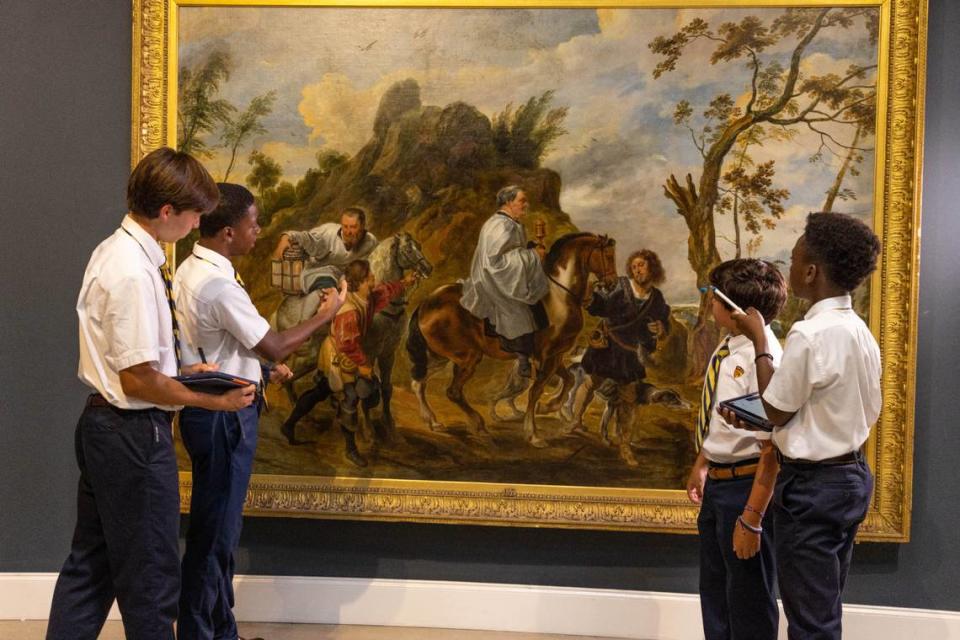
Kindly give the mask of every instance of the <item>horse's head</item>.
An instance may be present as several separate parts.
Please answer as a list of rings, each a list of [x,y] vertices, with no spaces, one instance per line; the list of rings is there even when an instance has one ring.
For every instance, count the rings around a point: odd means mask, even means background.
[[[432,274],[433,266],[427,258],[423,255],[421,245],[412,235],[405,231],[401,231],[397,236],[396,253],[396,264],[403,270],[413,269],[420,277],[425,278]]]
[[[594,244],[591,248],[588,258],[587,265],[587,269],[592,273],[605,285],[609,286],[615,284],[617,278],[615,248],[615,240],[605,235],[597,235],[594,240]]]

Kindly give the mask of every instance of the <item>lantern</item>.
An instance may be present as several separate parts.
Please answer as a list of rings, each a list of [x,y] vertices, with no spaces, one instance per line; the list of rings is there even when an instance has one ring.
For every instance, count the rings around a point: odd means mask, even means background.
[[[292,242],[283,252],[280,260],[272,260],[271,282],[272,286],[280,289],[285,295],[299,295],[303,293],[301,282],[301,276],[307,256],[305,252],[298,243]]]

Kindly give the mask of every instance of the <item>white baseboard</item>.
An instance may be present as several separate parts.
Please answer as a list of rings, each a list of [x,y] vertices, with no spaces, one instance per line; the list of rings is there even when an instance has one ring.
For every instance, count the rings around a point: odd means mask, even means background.
[[[690,640],[702,637],[697,595],[616,590],[410,580],[266,576],[236,576],[237,618],[243,621],[447,628],[599,636],[653,640]],[[848,640],[901,640],[905,638],[940,640],[960,640],[960,612],[853,605],[844,608],[844,637]],[[45,619],[48,615],[56,574],[27,573],[23,574],[0,574],[0,619]],[[785,622],[781,616],[781,638],[786,639]],[[119,619],[115,606],[110,618]]]

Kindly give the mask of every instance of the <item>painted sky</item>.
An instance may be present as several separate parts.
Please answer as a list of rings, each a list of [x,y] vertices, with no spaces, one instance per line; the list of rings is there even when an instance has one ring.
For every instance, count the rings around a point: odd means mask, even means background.
[[[263,122],[268,131],[244,148],[241,173],[250,148],[259,148],[282,163],[287,181],[295,182],[314,163],[317,151],[330,148],[352,155],[369,139],[377,105],[384,91],[396,81],[414,77],[420,85],[423,103],[442,106],[461,99],[490,116],[552,88],[557,106],[568,106],[567,134],[558,139],[542,164],[561,173],[561,206],[580,228],[616,237],[620,256],[643,246],[659,252],[669,275],[663,290],[670,303],[695,301],[694,275],[686,259],[687,228],[663,193],[662,185],[670,174],[699,176],[700,158],[687,130],[674,124],[671,116],[678,99],[688,99],[699,116],[713,96],[724,91],[741,100],[749,87],[749,72],[742,60],[709,65],[710,42],[690,46],[675,71],[655,80],[651,73],[659,59],[647,46],[658,35],[669,36],[695,16],[703,18],[713,26],[751,14],[770,22],[780,9],[721,10],[691,9],[512,10],[187,7],[180,9],[179,64],[191,66],[217,47],[230,53],[234,68],[220,95],[243,109],[252,97],[275,89],[278,98],[272,114]],[[756,161],[777,160],[777,186],[791,190],[786,213],[775,232],[766,232],[757,257],[785,260],[808,212],[820,208],[841,160],[814,164],[808,160],[819,145],[819,137],[804,129],[793,141],[755,151]],[[817,74],[844,73],[851,62],[875,61],[876,52],[860,22],[848,31],[835,29],[822,32],[809,50],[803,69]],[[874,154],[867,153],[860,177],[848,177],[843,186],[855,190],[858,200],[836,204],[835,210],[871,216]],[[796,41],[788,40],[764,53],[764,58],[785,60]],[[215,177],[222,177],[227,155],[220,150],[208,163]],[[730,217],[717,216],[718,236],[733,237]],[[717,243],[723,257],[733,257],[733,245],[721,237]],[[837,138],[848,142],[853,132],[840,127]]]

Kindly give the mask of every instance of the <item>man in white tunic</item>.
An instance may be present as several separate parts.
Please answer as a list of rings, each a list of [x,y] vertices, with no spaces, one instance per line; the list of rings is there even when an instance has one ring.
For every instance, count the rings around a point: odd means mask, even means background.
[[[537,304],[548,292],[549,284],[541,263],[546,251],[543,246],[530,247],[521,221],[529,209],[528,197],[518,186],[512,185],[500,190],[497,195],[498,211],[486,221],[481,230],[478,244],[472,260],[470,277],[462,282],[464,292],[460,304],[476,317],[483,319],[488,330],[492,329],[500,338],[502,349],[517,354],[520,362],[518,371],[521,376],[529,377],[531,373],[529,357],[533,355],[534,342],[533,333],[539,328],[533,305]]]
[[[366,259],[378,245],[378,239],[366,229],[366,213],[361,207],[349,207],[341,213],[340,223],[324,223],[308,231],[288,231],[282,234],[274,253],[274,259],[279,260],[286,249],[293,243],[299,244],[309,257],[301,274],[301,281],[304,294],[319,289],[336,288],[343,274],[343,267],[355,260]]]

